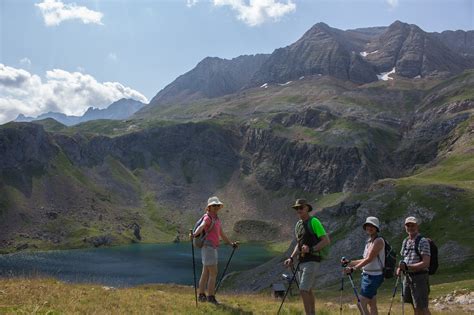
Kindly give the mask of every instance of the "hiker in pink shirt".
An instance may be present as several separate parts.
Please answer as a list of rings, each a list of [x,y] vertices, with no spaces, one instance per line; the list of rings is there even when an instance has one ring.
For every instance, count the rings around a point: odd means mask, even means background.
[[[218,211],[224,206],[217,197],[214,196],[208,199],[208,204],[206,208],[206,213],[201,224],[194,233],[193,237],[197,237],[204,231],[207,233],[204,245],[201,250],[202,258],[203,268],[199,284],[199,301],[204,302],[209,302],[214,304],[218,304],[215,298],[215,288],[218,271],[218,250],[220,238],[227,244],[237,248],[238,242],[231,242],[223,231],[222,229],[221,222],[217,215]],[[207,297],[205,293],[206,285],[207,283],[208,295]]]

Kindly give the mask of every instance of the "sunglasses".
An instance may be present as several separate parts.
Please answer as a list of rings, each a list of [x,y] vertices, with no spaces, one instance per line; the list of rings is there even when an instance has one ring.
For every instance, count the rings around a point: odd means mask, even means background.
[[[220,207],[220,205],[212,205],[209,207],[215,208]]]
[[[294,208],[296,211],[301,210],[305,207],[303,206],[296,206],[298,207],[294,207]]]

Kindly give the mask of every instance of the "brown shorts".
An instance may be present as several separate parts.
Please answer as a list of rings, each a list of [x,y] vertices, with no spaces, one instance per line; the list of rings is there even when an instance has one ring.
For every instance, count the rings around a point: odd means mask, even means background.
[[[414,308],[419,309],[424,309],[428,308],[430,287],[429,284],[429,277],[428,273],[423,273],[419,274],[407,274],[404,278],[403,282],[404,296],[404,302],[413,304]]]

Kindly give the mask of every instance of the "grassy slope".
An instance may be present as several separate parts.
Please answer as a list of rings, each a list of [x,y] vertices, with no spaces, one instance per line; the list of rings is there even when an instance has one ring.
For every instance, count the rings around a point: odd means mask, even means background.
[[[120,289],[111,289],[97,285],[81,284],[67,284],[51,279],[2,279],[0,283],[0,313],[5,314],[142,314],[275,314],[281,301],[269,297],[268,294],[252,295],[221,294],[219,298],[223,305],[218,307],[208,304],[200,304],[196,310],[194,302],[194,292],[192,287],[172,285],[149,285],[132,288]],[[336,288],[328,290],[323,290],[318,292],[316,299],[318,314],[339,314],[339,294]],[[474,280],[453,282],[448,285],[432,285],[432,299],[458,289],[467,289],[472,291],[474,287]],[[299,297],[292,297],[285,304],[282,314],[303,314],[303,308]],[[348,285],[346,284],[343,300],[344,304],[344,314],[358,314],[354,307],[354,298]],[[379,312],[384,314],[388,309],[390,298],[390,290],[383,290],[379,294]],[[399,303],[394,303],[392,314],[400,314],[401,307]],[[454,310],[450,314],[461,314],[461,310]],[[432,314],[447,314],[444,312],[432,312]]]

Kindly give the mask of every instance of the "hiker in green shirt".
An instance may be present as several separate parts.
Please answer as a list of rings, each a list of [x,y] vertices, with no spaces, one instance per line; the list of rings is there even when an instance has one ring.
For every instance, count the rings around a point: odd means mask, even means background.
[[[319,220],[315,217],[309,215],[309,212],[312,211],[312,206],[303,199],[298,199],[292,208],[295,209],[300,220],[296,223],[295,232],[297,243],[290,257],[284,262],[285,266],[292,266],[296,257],[300,261],[298,273],[300,281],[299,287],[305,310],[306,315],[315,315],[315,300],[313,290],[316,285],[316,278],[320,263],[324,255],[324,251],[330,243],[329,237],[327,235],[324,228]]]

